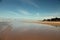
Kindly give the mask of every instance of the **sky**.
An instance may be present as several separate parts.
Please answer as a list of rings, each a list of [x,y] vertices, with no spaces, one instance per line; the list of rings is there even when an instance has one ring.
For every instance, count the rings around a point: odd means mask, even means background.
[[[60,0],[0,0],[0,18],[16,18],[23,19],[27,19],[40,20],[48,18],[59,17],[60,17]]]

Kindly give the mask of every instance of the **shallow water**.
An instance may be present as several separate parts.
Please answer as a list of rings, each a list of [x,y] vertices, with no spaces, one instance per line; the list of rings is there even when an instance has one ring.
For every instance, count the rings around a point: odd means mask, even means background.
[[[29,23],[16,21],[14,21],[9,23],[7,22],[0,22],[0,39],[3,40],[60,40],[60,27],[57,27],[43,24]]]

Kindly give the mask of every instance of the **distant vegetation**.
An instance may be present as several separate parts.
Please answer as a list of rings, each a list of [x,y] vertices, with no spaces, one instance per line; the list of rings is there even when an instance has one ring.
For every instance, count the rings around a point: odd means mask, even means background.
[[[45,19],[42,21],[60,21],[60,18],[55,17],[57,18]]]

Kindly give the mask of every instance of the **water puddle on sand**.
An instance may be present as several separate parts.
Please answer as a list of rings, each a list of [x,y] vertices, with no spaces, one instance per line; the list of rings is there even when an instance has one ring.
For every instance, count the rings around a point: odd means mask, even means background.
[[[0,22],[0,39],[3,40],[60,40],[60,27],[57,27],[48,25],[40,24],[32,23],[28,23],[15,21],[13,22],[9,22],[11,23],[5,22]]]

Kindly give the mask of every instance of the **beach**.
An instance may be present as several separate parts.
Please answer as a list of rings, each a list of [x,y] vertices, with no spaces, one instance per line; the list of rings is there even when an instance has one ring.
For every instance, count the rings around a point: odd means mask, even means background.
[[[54,26],[50,26],[42,24],[32,23],[28,23],[16,21],[12,22],[11,24],[13,25],[9,25],[10,23],[4,22],[0,22],[0,27],[2,27],[0,31],[0,39],[3,40],[60,40],[60,30],[59,30],[55,27]]]
[[[43,24],[55,26],[60,26],[60,22],[58,21],[38,21],[34,23]]]

